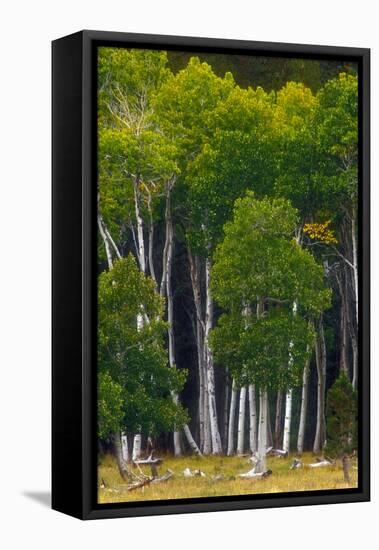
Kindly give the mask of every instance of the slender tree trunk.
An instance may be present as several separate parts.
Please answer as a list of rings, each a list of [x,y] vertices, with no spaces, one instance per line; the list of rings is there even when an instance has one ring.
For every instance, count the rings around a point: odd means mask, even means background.
[[[205,351],[207,375],[210,423],[212,443],[212,454],[221,454],[222,450],[221,439],[219,431],[218,422],[216,400],[216,394],[213,359],[213,354],[209,344],[209,337],[213,322],[213,301],[210,288],[210,261],[207,257],[206,262],[206,311],[205,334],[205,338],[204,342],[205,346]]]
[[[137,233],[138,255],[138,259],[140,266],[141,271],[144,273],[146,272],[145,247],[144,241],[143,220],[141,213],[140,202],[140,192],[139,188],[140,182],[140,178],[137,176],[134,180],[134,197],[135,213],[137,225]]]
[[[125,460],[124,460],[122,447],[121,440],[121,435],[120,431],[115,432],[112,437],[114,446],[116,460],[120,475],[121,475],[122,479],[127,480],[131,477]]]
[[[134,438],[132,456],[132,460],[134,461],[139,459],[141,455],[141,451],[142,437],[140,433],[136,434],[135,434]]]
[[[347,293],[348,288],[347,281],[347,275],[346,268],[344,267],[341,278],[336,274],[336,278],[338,285],[340,296],[341,303],[340,310],[340,352],[339,369],[345,373],[350,380],[350,371],[348,355],[348,330]],[[345,284],[343,284],[343,276],[345,281]]]
[[[250,450],[253,453],[257,452],[257,425],[256,396],[256,392],[255,385],[250,384],[248,389],[249,401],[249,417],[250,423],[249,428]]]
[[[340,361],[340,371],[344,371],[347,376],[350,380],[350,370],[348,360],[348,338],[347,321],[346,316],[347,318],[346,305],[346,299],[343,294],[341,297],[341,338]]]
[[[151,194],[152,193],[148,192],[148,205],[149,217],[148,240],[148,259],[150,275],[154,282],[157,290],[157,281],[155,271],[153,255],[154,247],[154,225],[152,209],[152,201]]]
[[[125,432],[121,432],[121,437],[122,455],[123,459],[126,463],[129,462],[130,458],[129,455],[128,440],[127,435]]]
[[[238,427],[237,450],[237,454],[241,456],[244,452],[244,439],[245,431],[246,397],[246,386],[241,388],[240,392],[239,407]]]
[[[200,449],[204,452],[204,420],[205,412],[204,414],[205,402],[204,379],[204,367],[202,357],[201,335],[197,333],[197,345],[198,367],[199,386],[198,407],[199,433],[199,437]],[[199,327],[197,323],[197,332]]]
[[[172,278],[173,239],[173,230],[169,194],[167,197],[166,220],[166,238],[168,245],[166,259],[166,286],[167,308],[168,336],[169,364],[171,368],[175,368],[175,352],[174,331],[173,322],[174,324],[173,307],[173,298],[171,282]],[[182,455],[180,432],[176,430],[174,432],[174,453],[177,458]],[[174,403],[178,406],[179,400],[177,393],[173,393],[172,395]]]
[[[228,434],[228,438],[227,455],[231,457],[234,453],[234,434],[235,420],[235,416],[237,397],[237,391],[234,379],[232,385],[232,390],[230,404],[229,415]]]
[[[268,447],[273,446],[273,439],[271,421],[271,414],[270,409],[269,396],[267,396],[267,445],[270,446]]]
[[[203,320],[201,299],[200,276],[200,262],[198,257],[192,255],[190,247],[187,246],[189,264],[190,266],[190,273],[196,316],[196,339],[199,379],[199,403],[198,407],[199,411],[200,448],[204,454],[209,454],[212,452],[211,441],[208,386],[207,371],[204,340],[205,338],[205,324]]]
[[[211,431],[210,420],[209,401],[208,382],[207,378],[207,374],[205,366],[205,359],[204,362],[204,372],[203,370],[204,378],[204,443],[203,454],[208,455],[212,453],[212,444]]]
[[[358,347],[357,338],[354,330],[352,328],[351,335],[351,341],[353,353],[353,375],[352,384],[354,389],[358,388],[357,387],[358,377]]]
[[[292,406],[293,391],[291,387],[290,389],[288,389],[286,394],[285,413],[284,429],[283,442],[283,450],[288,453],[290,452],[290,444],[291,428]],[[291,352],[293,346],[293,342],[290,342],[289,349],[289,368],[291,368],[293,363],[293,358]],[[294,317],[297,315],[297,303],[296,299],[293,303],[292,312]],[[300,241],[297,239],[298,243]]]
[[[260,390],[259,397],[260,413],[259,422],[258,445],[258,461],[255,467],[255,473],[264,473],[267,469],[267,459],[266,457],[267,447],[267,390]]]
[[[298,436],[297,445],[297,452],[301,455],[304,449],[304,443],[306,424],[308,397],[309,373],[309,359],[304,367],[303,376],[302,391],[300,416]]]
[[[113,267],[112,255],[109,240],[106,235],[102,218],[100,214],[99,213],[97,218],[98,222],[98,225],[100,234],[103,240],[106,253],[107,261],[109,270],[111,270]]]
[[[351,220],[351,231],[352,239],[353,261],[354,284],[355,302],[355,306],[356,326],[358,327],[359,322],[358,321],[359,304],[358,281],[358,256],[357,243],[356,220],[354,211]]]
[[[292,402],[293,390],[289,389],[286,394],[285,411],[284,427],[283,436],[283,450],[288,454],[290,450],[290,442],[291,426],[292,406]]]
[[[186,423],[183,428],[184,434],[191,449],[194,453],[200,456],[201,454],[200,450],[193,437],[192,436],[189,426]]]
[[[282,431],[282,414],[283,396],[283,392],[279,390],[277,393],[276,407],[275,424],[275,448],[279,449],[281,447]]]
[[[317,417],[316,430],[313,448],[313,453],[319,453],[323,448],[325,441],[325,393],[326,371],[326,351],[323,327],[323,321],[321,316],[317,324],[317,335],[315,348],[316,352],[316,364],[318,380],[317,391]]]
[[[228,424],[229,402],[229,392],[230,394],[229,377],[226,369],[224,379],[224,390],[223,413],[223,420],[222,418],[223,423],[222,438],[223,448],[227,450],[228,440]]]
[[[342,458],[343,471],[344,475],[344,480],[346,483],[350,483],[349,466],[350,468],[349,459],[347,455],[344,455]]]

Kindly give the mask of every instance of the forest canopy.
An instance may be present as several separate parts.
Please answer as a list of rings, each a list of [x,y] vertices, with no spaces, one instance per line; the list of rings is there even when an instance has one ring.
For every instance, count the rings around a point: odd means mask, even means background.
[[[98,51],[98,431],[100,448],[112,450],[124,478],[129,458],[138,459],[149,445],[178,457],[185,453],[208,455],[258,453],[257,472],[264,471],[266,450],[270,445],[287,453],[310,451],[320,453],[338,439],[332,419],[326,420],[327,395],[337,378],[346,395],[353,395],[358,383],[358,81],[355,63],[215,54],[101,47]],[[355,414],[343,413],[355,422]],[[334,401],[331,393],[328,412]]]

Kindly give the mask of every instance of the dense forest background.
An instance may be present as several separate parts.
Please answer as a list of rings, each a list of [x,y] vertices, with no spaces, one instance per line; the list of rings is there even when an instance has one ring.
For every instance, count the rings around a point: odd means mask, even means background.
[[[355,63],[267,57],[103,48],[99,49],[99,105],[98,164],[99,169],[98,248],[99,295],[99,451],[111,450],[116,456],[121,475],[125,474],[128,460],[147,454],[152,447],[162,452],[210,454],[259,453],[260,444],[288,452],[321,452],[327,444],[328,392],[342,372],[355,390],[358,382],[358,276],[357,230],[358,102],[357,69]],[[249,240],[249,227],[258,227],[256,236]],[[250,268],[260,260],[260,271]],[[245,348],[245,332],[250,336]]]

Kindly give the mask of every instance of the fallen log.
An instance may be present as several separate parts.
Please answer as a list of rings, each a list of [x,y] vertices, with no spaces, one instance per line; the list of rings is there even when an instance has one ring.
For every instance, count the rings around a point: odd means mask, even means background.
[[[272,448],[268,450],[266,454],[268,455],[282,457],[286,457],[288,456],[288,452],[280,449],[276,449]]]
[[[269,469],[264,472],[255,473],[255,468],[253,468],[253,469],[243,474],[239,474],[238,477],[246,479],[254,479],[265,478],[273,474],[272,470]]]
[[[174,474],[173,473],[169,468],[166,473],[163,476],[159,477],[146,477],[142,479],[137,482],[133,483],[128,486],[128,491],[137,490],[135,489],[141,488],[152,483],[155,483],[164,482],[172,478]]]
[[[315,468],[329,466],[333,464],[331,461],[327,460],[323,459],[325,460],[319,460],[315,463],[308,464],[307,466],[311,468]]]
[[[293,469],[303,468],[301,467],[310,468],[316,468],[329,466],[333,465],[333,462],[325,459],[317,459],[317,462],[308,464],[304,464],[301,460],[295,458],[291,466],[290,467],[291,471]]]
[[[148,478],[144,479],[129,485],[128,487],[128,491],[132,491],[139,488],[143,487],[148,484],[150,484],[153,480],[155,478]]]
[[[155,483],[164,482],[172,478],[174,475],[173,471],[169,469],[167,469],[166,474],[160,477],[154,478],[151,483]]]

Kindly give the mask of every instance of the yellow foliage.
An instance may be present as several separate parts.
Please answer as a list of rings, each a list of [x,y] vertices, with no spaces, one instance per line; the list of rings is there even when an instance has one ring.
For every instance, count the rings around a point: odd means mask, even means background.
[[[312,240],[316,240],[322,242],[326,244],[335,244],[338,242],[334,234],[334,231],[330,228],[331,220],[329,220],[323,223],[310,223],[304,225],[304,233],[308,235]]]

